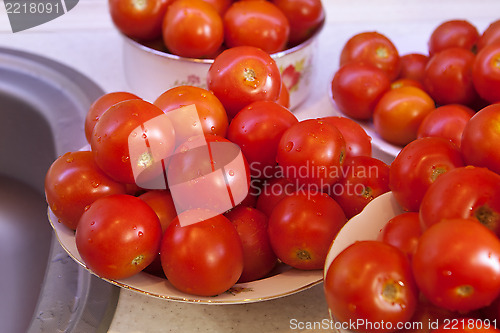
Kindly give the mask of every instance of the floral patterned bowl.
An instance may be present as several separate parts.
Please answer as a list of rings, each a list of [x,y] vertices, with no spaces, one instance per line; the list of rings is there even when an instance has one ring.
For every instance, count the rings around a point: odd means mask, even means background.
[[[124,36],[123,50],[125,74],[130,90],[145,100],[153,101],[166,90],[179,85],[191,85],[206,88],[206,74],[213,61],[212,59],[200,59],[184,58],[164,52],[161,45],[144,45]],[[310,90],[318,40],[317,36],[322,30],[324,22],[312,37],[306,41],[292,48],[271,55],[276,61],[286,85],[290,93],[290,108],[294,109],[304,102],[308,95]]]

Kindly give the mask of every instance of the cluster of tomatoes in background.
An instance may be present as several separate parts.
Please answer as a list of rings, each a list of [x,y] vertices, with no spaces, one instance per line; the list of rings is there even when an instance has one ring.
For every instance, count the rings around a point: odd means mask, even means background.
[[[261,1],[235,0],[150,0],[146,1],[130,0],[109,0],[110,13],[116,27],[124,34],[148,45],[154,45],[172,54],[190,58],[213,58],[225,48],[246,45],[258,47],[269,53],[275,53],[299,44],[311,36],[324,20],[325,15],[321,0],[283,0]]]
[[[402,146],[419,137],[430,135],[443,135],[453,139],[456,144],[460,139],[460,131],[474,112],[489,104],[500,101],[500,21],[494,22],[480,34],[475,26],[464,20],[452,20],[441,23],[431,34],[428,41],[428,54],[414,53],[399,55],[397,48],[388,37],[377,32],[364,32],[356,35],[348,40],[341,51],[340,66],[332,81],[331,91],[336,104],[341,112],[350,117],[362,121],[373,121],[373,127],[381,138],[392,144]]]

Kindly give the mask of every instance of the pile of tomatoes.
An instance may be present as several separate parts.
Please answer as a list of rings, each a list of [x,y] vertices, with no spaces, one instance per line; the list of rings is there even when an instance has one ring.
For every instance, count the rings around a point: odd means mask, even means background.
[[[86,266],[97,275],[110,279],[123,279],[143,271],[165,277],[176,288],[186,293],[207,296],[218,295],[239,282],[249,282],[269,276],[280,262],[302,270],[322,270],[331,241],[349,217],[359,212],[374,197],[388,191],[389,167],[372,156],[371,139],[356,121],[342,117],[300,120],[280,101],[281,76],[275,61],[263,50],[249,46],[228,48],[216,57],[207,74],[207,89],[190,86],[179,86],[167,90],[151,103],[129,92],[111,92],[97,99],[89,109],[85,124],[85,133],[91,149],[66,153],[55,161],[47,172],[45,187],[47,202],[60,223],[75,231],[77,249]],[[222,198],[230,198],[231,206],[225,206]],[[232,163],[241,152],[242,163]]]
[[[214,58],[222,49],[244,45],[258,47],[269,53],[275,53],[299,44],[311,37],[324,20],[325,15],[321,0],[283,0],[261,1],[235,0],[109,0],[109,8],[111,17],[116,27],[124,34],[149,45],[161,45],[168,53],[190,58]]]
[[[475,26],[466,20],[449,20],[436,27],[428,39],[428,53],[412,53],[400,55],[396,47],[388,37],[378,32],[362,32],[350,38],[341,50],[340,67],[333,77],[331,88],[333,98],[340,111],[347,116],[362,121],[372,121],[374,129],[381,138],[395,145],[404,146],[416,138],[431,135],[444,136],[454,140],[458,144],[460,140],[460,132],[467,121],[478,110],[490,104],[500,102],[500,21],[493,22],[480,34]]]

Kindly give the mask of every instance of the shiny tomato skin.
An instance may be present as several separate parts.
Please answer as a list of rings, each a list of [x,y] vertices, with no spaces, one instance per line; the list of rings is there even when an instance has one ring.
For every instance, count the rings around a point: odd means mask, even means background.
[[[423,82],[424,73],[426,65],[429,60],[429,56],[424,54],[418,53],[408,53],[410,54],[405,54],[400,57],[401,65],[400,72],[398,78],[411,79],[415,80],[419,82]]]
[[[156,39],[161,36],[161,29],[162,21],[168,7],[174,0],[108,0],[109,9],[112,20],[115,25],[121,32],[129,37],[147,41]]]
[[[305,41],[314,34],[325,19],[325,11],[321,0],[271,0],[284,14],[287,18],[290,24],[290,30],[288,43],[291,47],[297,45]]]
[[[330,194],[342,208],[347,218],[349,219],[360,213],[369,202],[380,195],[389,191],[389,166],[380,160],[370,156],[353,156],[346,159],[342,167],[342,172],[343,176],[341,180],[332,186]]]
[[[435,104],[431,97],[424,91],[418,88],[408,86],[387,91],[380,99],[375,107],[373,115],[373,122],[376,132],[385,140],[393,144],[403,146],[416,139],[419,126],[423,119],[435,108]]]
[[[388,244],[374,240],[367,240],[355,242],[342,251],[333,261],[326,272],[324,286],[327,303],[330,311],[334,319],[340,322],[357,322],[362,320],[367,323],[385,323],[378,332],[395,332],[398,323],[410,320],[416,309],[418,298],[418,292],[412,275],[410,263],[406,255],[397,248]],[[367,324],[355,326],[358,332],[374,332]]]
[[[478,52],[487,45],[493,43],[500,42],[500,20],[497,20],[493,22],[483,31],[477,42],[477,50]]]
[[[498,143],[500,139],[500,129],[498,125],[500,122],[500,104],[493,104],[482,109],[475,114],[464,127],[461,143],[461,148],[464,158],[467,163],[472,165],[486,167],[500,175],[500,153],[498,147]]]
[[[352,62],[341,66],[332,79],[331,90],[333,99],[336,105],[342,113],[349,117],[361,120],[366,120],[371,119],[375,105],[381,97],[390,87],[390,80],[384,71],[376,67],[360,62]]]
[[[425,89],[438,105],[457,104],[471,105],[477,99],[477,95],[472,78],[472,67],[475,60],[475,56],[471,51],[458,47],[453,48],[448,48],[434,54],[429,60],[426,66],[423,83],[424,83]]]
[[[126,189],[124,185],[113,180],[100,170],[94,160],[92,152],[88,151],[78,151],[74,152],[69,152],[57,158],[48,169],[45,179],[45,195],[47,203],[59,222],[71,229],[75,230],[82,214],[87,207],[98,198],[113,194],[124,194]]]
[[[477,53],[472,69],[472,73],[474,86],[480,97],[490,103],[500,102],[500,42],[494,43],[486,46]]]
[[[264,51],[258,48],[247,46],[229,48],[216,57],[207,74],[207,86],[221,102],[225,108],[230,120],[243,108],[253,102],[260,100],[267,100],[274,101],[278,99],[282,83],[279,69],[275,61]]]
[[[347,220],[343,211],[336,201],[325,193],[314,191],[308,191],[303,189],[282,199],[274,208],[269,218],[268,233],[273,250],[281,261],[295,268],[305,270],[315,270],[323,268],[330,245],[336,235]]]
[[[391,164],[389,186],[398,203],[402,206],[404,210],[418,212],[423,198],[428,188],[443,174],[455,168],[464,166],[463,158],[459,149],[451,142],[443,138],[433,137],[427,137],[412,141],[402,149]]]
[[[346,158],[356,156],[372,156],[372,146],[371,141],[372,139],[367,133],[362,126],[355,121],[349,118],[340,116],[329,116],[320,119],[331,124],[335,126],[341,133],[346,143]]]
[[[405,78],[401,78],[392,82],[390,86],[391,89],[394,89],[402,87],[409,86],[415,87],[423,90],[425,89],[423,85],[423,84],[416,80],[412,79]]]
[[[405,212],[390,219],[380,232],[378,236],[378,240],[389,244],[398,248],[407,255],[410,260],[415,252],[418,240],[422,232],[418,212]]]
[[[175,0],[168,8],[162,26],[162,34],[164,42],[169,52],[182,57],[193,58],[210,58],[219,50],[224,40],[224,29],[222,19],[214,6],[202,0]]]
[[[209,3],[213,6],[214,6],[217,11],[221,16],[221,18],[230,6],[232,4],[233,0],[202,0]]]
[[[341,177],[341,168],[344,162],[346,147],[345,141],[340,131],[334,126],[324,121],[316,119],[307,119],[294,124],[284,132],[279,142],[276,160],[285,177],[290,181],[299,185],[312,186],[319,190],[326,189],[338,181]]]
[[[223,18],[225,43],[228,47],[243,46],[252,46],[260,48],[270,54],[284,50],[288,41],[290,30],[290,24],[284,13],[275,5],[271,2],[265,1],[237,1],[232,4],[225,13]]]
[[[240,283],[254,281],[265,277],[277,265],[277,258],[271,246],[267,230],[268,226],[268,218],[265,214],[254,208],[242,206],[238,206],[224,214],[232,222],[236,229],[241,240],[243,248],[243,271],[238,281]]]
[[[231,141],[239,145],[249,165],[252,177],[260,178],[264,178],[275,173],[276,163],[276,156],[280,140],[283,133],[293,125],[298,123],[296,116],[286,108],[273,101],[257,101],[248,105],[238,112],[231,122],[228,129],[227,138]]]
[[[420,219],[424,230],[444,219],[461,218],[465,219],[470,218],[477,220],[486,226],[498,235],[500,235],[500,176],[486,168],[467,166],[453,169],[442,175],[429,187],[421,203],[420,212]]]
[[[87,141],[90,143],[92,132],[97,122],[103,113],[112,106],[117,103],[125,100],[132,99],[141,99],[138,96],[129,92],[122,91],[113,92],[107,93],[101,96],[92,103],[87,113],[84,126],[85,134]]]
[[[380,33],[373,31],[368,32],[362,32],[351,37],[344,45],[341,51],[340,58],[340,66],[353,61],[365,63],[382,69],[387,75],[391,81],[398,77],[401,65],[399,53],[396,47],[388,37]]]
[[[430,137],[442,137],[448,139],[453,142],[456,146],[460,148],[464,128],[468,122],[475,113],[472,109],[466,106],[458,104],[449,104],[447,105],[439,106],[425,117],[418,128],[417,138]]]
[[[174,203],[170,191],[166,190],[151,190],[137,196],[142,200],[148,204],[156,213],[160,221],[162,231],[165,231],[168,226],[177,215]]]
[[[275,206],[284,198],[296,192],[296,185],[285,178],[277,177],[266,179],[262,186],[258,191],[258,196],[256,204],[256,208],[263,212],[269,217],[271,214]]]
[[[152,120],[164,115],[161,109],[150,103],[141,99],[132,99],[115,104],[102,115],[94,128],[90,144],[96,163],[108,176],[117,181],[128,184],[135,184],[138,180],[134,174],[134,169],[145,172],[151,166],[161,162],[153,159],[150,152],[146,155],[130,156],[129,139],[133,137],[148,141],[151,146],[154,142],[156,147],[163,147],[155,152],[157,156],[168,157],[173,151],[175,144],[175,135],[173,127],[168,119],[160,123]],[[143,160],[145,156],[150,159],[147,164]]]
[[[443,22],[436,27],[431,34],[428,41],[428,49],[431,56],[436,53],[448,48],[457,47],[472,51],[479,38],[479,33],[476,27],[467,20],[449,20]]]
[[[139,272],[149,265],[158,254],[162,232],[159,220],[153,209],[140,199],[126,194],[116,194],[101,198],[92,203],[82,216],[76,230],[75,239],[78,251],[87,267],[96,274],[104,278],[116,280],[129,277]]]
[[[198,87],[186,85],[182,85],[171,88],[164,92],[155,100],[153,104],[160,108],[163,112],[167,113],[178,109],[181,107],[195,104],[198,116],[204,133],[218,135],[223,137],[227,134],[228,121],[227,114],[222,104],[212,92],[206,89]],[[175,117],[181,121],[174,122],[176,137],[176,143],[179,144],[187,140],[191,136],[202,133],[197,132],[198,128],[193,125],[195,121],[187,121],[184,119]]]
[[[434,304],[449,310],[467,312],[489,305],[500,293],[500,241],[493,232],[475,220],[458,218],[454,219],[443,220],[427,229],[421,234],[412,262],[414,276],[420,291]]]
[[[166,277],[173,286],[183,292],[190,294],[204,296],[213,296],[223,293],[235,284],[240,277],[243,270],[243,251],[241,241],[235,228],[229,220],[222,215],[216,215],[207,219],[202,215],[208,211],[190,210],[180,214],[185,218],[197,220],[201,222],[182,226],[178,217],[171,223],[165,232],[161,243],[160,254],[162,266]]]

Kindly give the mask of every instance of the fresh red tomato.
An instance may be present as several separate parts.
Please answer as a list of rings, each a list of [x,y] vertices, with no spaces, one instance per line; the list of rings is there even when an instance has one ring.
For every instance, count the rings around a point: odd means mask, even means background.
[[[338,232],[347,220],[344,213],[338,203],[325,193],[304,190],[302,189],[282,199],[274,208],[269,218],[268,233],[273,250],[281,261],[297,269],[310,270],[322,269],[331,243]]]
[[[443,174],[455,168],[464,166],[464,164],[460,150],[453,143],[446,139],[435,137],[427,137],[425,138],[417,139],[411,142],[401,150],[392,163],[390,170],[390,188],[398,203],[402,206],[404,210],[417,212],[424,196],[428,188]]]
[[[297,45],[309,39],[318,29],[325,19],[325,12],[321,0],[271,0],[284,14],[287,18],[290,25],[289,44],[291,46]]]
[[[419,237],[422,233],[418,212],[405,212],[394,217],[388,221],[386,225],[382,229],[378,237],[378,240],[389,244],[398,248],[407,255],[410,260],[415,252]]]
[[[398,50],[388,37],[378,32],[363,32],[353,36],[346,42],[341,51],[340,58],[340,66],[353,61],[365,63],[382,69],[387,75],[391,81],[398,77],[400,70],[400,58]]]
[[[453,169],[440,176],[428,189],[422,201],[420,209],[420,217],[423,228],[425,229],[445,219],[460,218],[470,218],[475,219],[480,222],[498,235],[500,235],[500,176],[486,168],[468,166]]]
[[[121,102],[111,107],[101,116],[94,129],[91,141],[91,149],[97,164],[106,174],[117,181],[125,183],[146,183],[152,177],[162,173],[161,161],[169,156],[173,151],[175,144],[175,134],[173,126],[162,110],[150,103],[141,99],[134,99]]]
[[[265,1],[237,1],[232,4],[226,12],[223,18],[225,42],[228,47],[243,46],[250,46],[257,47],[271,54],[284,50],[289,38],[290,30],[290,25],[288,20],[284,13],[275,5],[271,2]]]
[[[389,90],[380,99],[375,108],[373,115],[373,122],[376,132],[385,140],[393,144],[403,146],[416,139],[418,128],[423,119],[435,108],[435,104],[431,97],[424,91],[418,88],[408,86]]]
[[[353,322],[357,323],[355,327],[357,332],[375,332],[370,326],[377,325],[376,332],[395,332],[398,325],[411,319],[415,311],[418,300],[418,292],[412,275],[410,262],[404,253],[395,247],[380,241],[369,240],[355,242],[342,251],[332,262],[327,271],[325,277],[324,286],[327,303],[332,317],[337,321],[346,323]]]
[[[451,20],[443,22],[434,29],[428,41],[429,54],[432,55],[447,48],[458,47],[471,51],[476,44],[479,38],[479,33],[476,27],[466,20]]]
[[[164,231],[167,227],[177,215],[177,214],[171,193],[167,190],[153,190],[143,193],[137,197],[141,199],[145,202],[154,210],[158,217],[161,225],[162,231]]]
[[[364,120],[371,119],[375,106],[381,97],[390,87],[390,80],[384,71],[376,67],[360,62],[352,62],[344,65],[336,72],[332,80],[331,87],[332,96],[337,106],[342,113],[349,117]]]
[[[279,96],[282,83],[279,69],[275,61],[264,50],[249,46],[232,47],[224,51],[216,57],[207,74],[207,81],[208,89],[214,92],[215,96],[221,101],[225,108],[230,120],[243,108],[254,101],[263,100],[275,101]]]
[[[285,177],[290,181],[303,186],[310,186],[320,191],[328,188],[335,183],[341,178],[341,167],[344,162],[346,147],[345,141],[340,131],[334,126],[324,121],[316,119],[307,119],[293,125],[284,132],[279,142],[276,160]]]
[[[389,191],[389,166],[380,160],[369,156],[354,156],[346,159],[342,167],[342,179],[337,183],[332,186],[330,194],[342,208],[347,218],[351,218],[361,212],[368,203],[380,195]]]
[[[210,58],[219,50],[224,40],[224,30],[222,18],[217,11],[214,6],[202,0],[175,0],[169,7],[163,21],[162,32],[164,42],[168,50],[172,53],[181,57],[196,58]]]
[[[84,212],[76,229],[75,240],[78,251],[86,266],[96,274],[104,278],[116,280],[129,277],[141,271],[151,263],[158,253],[162,234],[159,220],[153,209],[140,199],[126,194],[115,194],[98,199]]]
[[[492,103],[500,102],[500,41],[486,46],[477,53],[472,69],[473,80],[474,86],[480,97],[489,102]]]
[[[267,174],[273,176],[276,172],[276,156],[280,140],[283,133],[294,124],[298,123],[297,117],[286,108],[273,101],[258,101],[250,104],[237,113],[230,123],[227,136],[229,140],[239,145],[249,165],[252,177],[261,178],[265,178]]]
[[[470,108],[466,106],[458,104],[449,104],[438,107],[427,115],[420,124],[417,134],[417,138],[430,137],[440,137],[448,139],[453,142],[456,146],[460,148],[461,144],[463,130],[468,122],[475,112]]]
[[[455,47],[453,48],[447,48],[434,54],[430,59],[425,69],[425,73],[423,82],[426,90],[438,105],[453,104],[458,104],[471,105],[477,98],[477,96],[472,79],[472,67],[476,56],[469,50],[463,48]]]
[[[390,84],[390,88],[393,89],[399,88],[401,87],[410,86],[418,88],[423,90],[425,89],[422,83],[419,81],[413,79],[405,78],[401,78],[394,81]]]
[[[171,117],[170,119],[174,125],[176,136],[176,143],[181,144],[192,136],[200,134],[198,122],[201,122],[203,133],[219,135],[225,137],[228,125],[228,120],[226,112],[222,104],[212,92],[205,89],[193,86],[182,85],[170,89],[161,94],[153,103],[166,113],[179,109],[181,107],[195,104],[197,111],[198,119],[193,119],[190,117]]]
[[[493,22],[483,31],[477,42],[477,51],[479,51],[487,45],[495,43],[500,42],[500,20],[497,20]]]
[[[473,116],[465,126],[463,133],[461,144],[461,148],[465,161],[471,165],[486,167],[500,175],[500,152],[498,148],[498,143],[500,139],[500,129],[498,125],[500,122],[500,104],[493,104],[482,109]]]
[[[473,219],[454,219],[444,220],[430,227],[422,233],[412,260],[413,272],[420,291],[434,304],[449,310],[465,312],[478,309],[490,304],[500,293],[500,241],[493,232]]]
[[[363,128],[362,126],[355,121],[349,118],[337,116],[329,116],[322,118],[322,120],[335,126],[341,133],[346,143],[346,158],[356,156],[372,156],[372,151],[371,138]]]
[[[153,40],[161,36],[161,27],[164,16],[168,7],[174,0],[108,0],[109,9],[112,20],[116,27],[124,34],[132,38],[136,38],[142,40]]]
[[[48,170],[45,179],[45,194],[47,203],[59,222],[72,229],[75,230],[78,224],[80,218],[86,208],[98,198],[114,194],[122,194],[127,191],[124,185],[113,180],[98,168],[94,160],[92,152],[88,151],[77,151],[75,152],[69,152],[61,156],[54,161]]]
[[[264,213],[269,217],[271,214],[275,206],[284,198],[296,192],[296,185],[285,178],[277,177],[266,179],[262,186],[258,191],[258,196],[256,204],[256,208]]]
[[[267,230],[268,224],[268,217],[257,209],[243,206],[238,206],[233,209],[224,215],[232,222],[236,229],[241,240],[243,248],[243,271],[238,282],[248,282],[263,278],[270,273],[277,263],[277,258],[271,246]]]
[[[227,10],[233,2],[233,0],[202,0],[204,1],[211,4],[213,6],[214,6],[217,11],[221,17],[222,17]]]
[[[247,197],[250,183],[250,173],[248,164],[237,145],[222,137],[211,135],[202,135],[191,138],[177,148],[169,161],[167,172],[168,183],[177,209],[178,214],[186,210],[199,209],[208,209],[222,213],[234,207]]]
[[[173,286],[181,291],[189,294],[205,296],[213,296],[223,293],[235,284],[240,277],[243,270],[243,248],[238,234],[232,223],[222,215],[214,215],[205,210],[189,210],[180,214],[169,226],[165,232],[161,243],[160,256],[163,269],[166,277]],[[201,222],[181,226],[180,217]],[[214,216],[207,219],[205,215]]]
[[[284,80],[282,80],[282,83],[280,93],[276,101],[279,104],[285,107],[285,108],[289,108],[290,106],[290,93],[288,88]]]
[[[401,63],[401,67],[400,72],[398,78],[403,79],[410,79],[415,80],[419,82],[423,82],[424,72],[426,66],[429,59],[429,56],[419,53],[409,53],[401,56],[400,59]]]
[[[134,94],[127,92],[121,91],[113,92],[107,93],[103,95],[94,101],[89,108],[86,117],[84,127],[86,139],[90,144],[93,128],[94,130],[95,125],[104,112],[112,106],[122,101],[130,99],[141,99]]]

